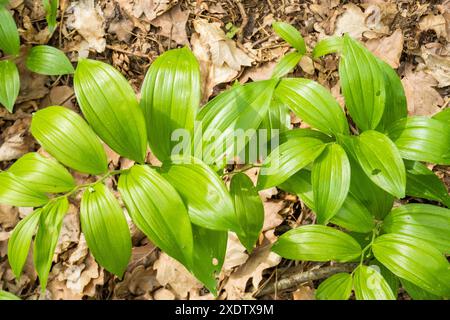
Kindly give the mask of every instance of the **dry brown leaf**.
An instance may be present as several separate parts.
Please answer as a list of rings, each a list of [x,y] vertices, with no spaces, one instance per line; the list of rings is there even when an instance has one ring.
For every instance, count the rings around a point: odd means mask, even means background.
[[[154,264],[153,267],[156,271],[156,278],[159,283],[163,286],[169,285],[179,300],[187,298],[189,293],[198,292],[204,286],[181,264],[177,261],[166,254],[162,252],[159,258]]]
[[[371,39],[366,42],[366,47],[381,59],[387,63],[393,68],[398,68],[400,63],[400,58],[403,50],[404,38],[403,33],[401,29],[397,29],[392,35],[385,37],[377,39]]]
[[[263,278],[263,272],[267,269],[278,265],[282,258],[272,251],[271,250],[271,245],[266,245],[266,246],[255,248],[247,262],[232,273],[224,287],[224,290],[227,295],[227,299],[241,299],[246,296],[245,293],[248,280],[252,279],[253,288],[252,292],[258,288]]]
[[[19,213],[17,208],[15,207],[3,204],[0,204],[0,226],[4,229],[8,229],[12,228],[18,223],[19,217]]]
[[[153,293],[153,298],[156,300],[175,300],[175,295],[169,290],[164,288],[160,288]]]
[[[18,159],[26,153],[31,151],[34,147],[34,141],[28,132],[28,129],[32,118],[24,118],[16,120],[14,124],[6,129],[0,136],[0,141],[4,141],[0,146],[0,161],[6,161]]]
[[[419,28],[421,31],[434,30],[436,33],[438,37],[442,37],[447,39],[447,41],[450,41],[450,34],[447,33],[447,26],[445,17],[442,15],[437,15],[429,14],[421,19],[419,23]]]
[[[294,292],[293,293],[293,300],[315,300],[315,293],[314,289],[313,289],[308,286],[301,286]]]
[[[278,214],[285,206],[284,202],[282,201],[268,200],[269,201],[264,201],[263,206],[264,204],[264,211],[265,215],[263,228],[262,231],[266,231],[274,228],[280,225],[283,221],[283,217],[282,217]]]
[[[156,18],[150,23],[155,26],[160,28],[158,32],[161,35],[174,41],[179,45],[186,45],[189,43],[186,31],[186,25],[189,15],[190,14],[188,10],[182,12],[180,5],[177,5],[165,13]]]
[[[411,65],[405,70],[405,75],[402,81],[407,99],[408,111],[410,115],[418,115],[429,116],[434,114],[440,110],[439,106],[443,105],[444,101],[440,94],[434,89],[438,84],[434,77],[422,71],[413,72]]]
[[[437,43],[430,43],[421,47],[421,57],[424,61],[424,65],[419,65],[418,69],[423,70],[427,73],[433,76],[438,82],[438,87],[441,88],[448,86],[450,86],[450,54],[447,49],[443,48],[441,44]]]
[[[55,255],[65,252],[73,243],[78,243],[80,236],[80,224],[79,217],[78,208],[71,204],[70,205],[67,213],[64,217],[62,226],[59,238],[58,243],[55,250]]]
[[[64,86],[57,86],[52,88],[47,96],[43,98],[40,104],[40,108],[44,108],[50,106],[64,106],[69,108],[73,110],[76,108],[75,107],[71,100],[74,96],[74,91],[72,87],[67,86],[63,85]]]
[[[80,0],[73,5],[73,14],[68,17],[67,26],[71,29],[76,29],[79,34],[85,39],[85,43],[80,44],[80,56],[87,57],[88,51],[85,49],[94,49],[100,53],[105,50],[106,46],[104,23],[105,21],[102,10],[99,4],[95,4],[94,0]]]
[[[260,81],[270,79],[272,75],[274,69],[277,63],[275,62],[268,62],[261,65],[251,67],[245,70],[243,74],[240,78],[239,80],[241,83],[245,83],[249,81],[250,78],[253,81]]]
[[[121,20],[111,22],[108,29],[108,32],[116,35],[119,41],[128,42],[130,39],[135,25],[134,24],[131,20],[127,19],[119,19]]]
[[[302,70],[306,73],[310,75],[312,75],[315,73],[315,69],[313,60],[308,56],[304,55],[306,56],[303,56],[299,63],[300,66]]]
[[[225,259],[222,270],[222,275],[226,275],[230,274],[232,270],[236,267],[241,265],[245,263],[249,257],[244,246],[241,243],[235,233],[229,232],[228,235],[227,245],[227,249]]]

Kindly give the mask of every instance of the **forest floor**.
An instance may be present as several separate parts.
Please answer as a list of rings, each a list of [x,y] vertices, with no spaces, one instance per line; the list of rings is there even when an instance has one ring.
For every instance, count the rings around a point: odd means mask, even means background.
[[[11,0],[10,6],[20,31],[23,53],[35,44],[49,44],[61,49],[75,62],[81,56],[108,62],[120,70],[138,92],[150,63],[164,51],[181,46],[190,46],[201,64],[203,102],[208,101],[236,80],[242,83],[269,78],[276,63],[290,48],[275,35],[271,27],[272,22],[278,20],[289,22],[300,30],[310,51],[318,40],[328,36],[348,33],[364,42],[367,47],[399,72],[407,96],[409,113],[413,115],[432,115],[449,104],[450,80],[450,1],[376,0],[348,1],[326,0],[228,0],[224,1],[130,0],[60,0],[59,26],[51,38],[46,26],[44,10],[39,0]],[[123,280],[118,279],[101,268],[89,253],[80,228],[78,213],[79,203],[76,199],[65,217],[45,297],[49,299],[214,299],[179,263],[159,251],[132,225],[133,253]],[[225,264],[220,277],[220,299],[313,299],[317,281],[292,282],[292,276],[307,271],[316,272],[329,264],[286,261],[270,251],[270,246],[280,233],[302,224],[312,223],[315,217],[296,197],[273,188],[262,193],[265,211],[265,224],[256,249],[249,255],[234,235],[230,235]],[[61,105],[79,111],[75,100],[71,76],[53,77],[42,76],[26,71],[23,60],[19,62],[21,90],[13,115],[0,107],[0,169],[4,170],[25,153],[38,150],[39,146],[28,131],[32,112],[50,105]],[[7,242],[11,231],[21,218],[30,213],[30,209],[0,205],[0,287],[27,299],[36,299],[40,297],[36,273],[30,256],[20,279],[15,279],[7,261]],[[337,71],[338,61],[333,54],[317,61],[305,56],[294,72],[294,76],[314,79],[329,89],[342,105]],[[108,155],[111,169],[129,167],[131,163],[109,150]],[[450,186],[449,167],[436,166],[432,169]],[[284,279],[290,284],[288,289],[272,291],[273,284]],[[292,126],[304,126],[299,119],[292,115]],[[77,174],[78,182],[93,178]]]

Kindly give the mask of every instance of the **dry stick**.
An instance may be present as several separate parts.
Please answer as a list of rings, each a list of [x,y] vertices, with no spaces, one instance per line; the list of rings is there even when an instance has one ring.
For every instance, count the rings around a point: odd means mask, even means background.
[[[242,3],[241,4],[241,0],[236,0],[233,2],[235,2],[240,12],[242,18],[242,22],[240,28],[238,36],[238,40],[241,44],[243,39],[244,34],[244,30],[246,27],[248,23],[248,17],[245,11],[245,9]]]
[[[295,287],[305,282],[326,278],[340,272],[351,272],[356,268],[357,264],[351,263],[353,264],[342,264],[333,266],[329,266],[318,269],[311,270],[304,272],[291,275],[285,278],[279,280],[275,283],[273,283],[256,293],[255,297],[259,297]]]

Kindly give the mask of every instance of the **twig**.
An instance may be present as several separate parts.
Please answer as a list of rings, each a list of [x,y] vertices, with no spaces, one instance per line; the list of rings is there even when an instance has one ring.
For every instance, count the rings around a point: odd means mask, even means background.
[[[241,1],[242,0],[234,0],[240,12],[241,18],[242,16],[242,21],[239,32],[238,37],[239,44],[240,42],[241,44],[243,39],[244,33],[244,31],[248,23],[248,17],[245,11],[245,9]]]
[[[352,264],[343,264],[325,267],[291,275],[285,278],[280,279],[276,282],[271,284],[263,289],[256,292],[254,297],[259,297],[295,287],[305,282],[326,278],[337,273],[344,272],[351,272],[358,264],[350,263]]]

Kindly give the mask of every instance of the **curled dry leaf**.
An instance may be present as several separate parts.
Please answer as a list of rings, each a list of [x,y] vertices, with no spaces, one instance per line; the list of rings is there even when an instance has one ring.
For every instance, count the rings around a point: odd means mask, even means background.
[[[230,274],[234,268],[243,264],[246,262],[249,256],[246,252],[246,248],[241,244],[236,234],[232,232],[228,233],[227,249],[225,258],[222,270],[222,275],[226,276]]]
[[[31,118],[23,118],[15,121],[13,125],[9,127],[0,135],[0,141],[4,141],[0,146],[0,161],[8,161],[18,159],[26,153],[31,151],[34,147],[34,141],[32,137],[28,134],[28,129],[30,124]]]
[[[186,45],[189,43],[186,31],[186,24],[188,20],[189,14],[189,10],[182,11],[179,4],[168,11],[156,18],[157,19],[152,20],[151,24],[160,28],[157,33],[163,36],[174,41],[179,45]]]
[[[447,23],[445,17],[442,15],[436,15],[430,14],[425,16],[420,20],[419,25],[419,29],[422,31],[433,30],[435,31],[437,36],[445,38],[448,41],[450,41],[450,35],[447,30]]]
[[[104,52],[106,45],[104,23],[104,19],[102,10],[99,4],[95,4],[94,0],[81,0],[73,5],[73,15],[70,15],[66,25],[71,29],[76,29],[80,35],[84,38],[87,43],[87,47],[94,49],[98,52]],[[86,56],[87,52],[79,55]]]
[[[422,71],[418,71],[416,72],[412,71],[412,66],[408,66],[406,69],[404,78],[401,80],[404,87],[405,93],[407,99],[408,111],[410,115],[418,115],[429,116],[434,114],[440,110],[439,107],[443,105],[444,101],[440,94],[434,89],[438,84],[434,77]]]
[[[400,63],[400,58],[403,50],[404,38],[403,33],[401,29],[397,29],[392,35],[385,37],[377,39],[371,39],[366,42],[366,47],[374,53],[374,54],[387,63],[393,68],[398,68]]]
[[[427,73],[433,76],[438,82],[438,87],[441,88],[448,86],[450,86],[450,52],[439,43],[430,43],[421,47],[421,57],[424,62],[424,66],[420,65],[419,67]]]
[[[60,254],[64,252],[74,243],[78,243],[80,236],[80,224],[79,217],[78,208],[71,204],[67,213],[64,217],[59,238],[58,243],[55,250],[56,255]]]

